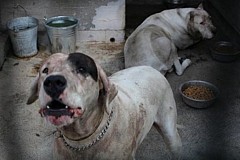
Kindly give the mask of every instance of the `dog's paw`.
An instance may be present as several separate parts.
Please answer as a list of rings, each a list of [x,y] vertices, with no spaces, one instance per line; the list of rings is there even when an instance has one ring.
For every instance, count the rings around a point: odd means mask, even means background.
[[[178,58],[174,63],[174,65],[177,75],[182,75],[185,69],[191,64],[191,60],[189,59],[184,59],[184,61],[182,57],[181,59]],[[181,60],[183,60],[182,62],[181,64]]]
[[[188,67],[191,63],[191,60],[190,59],[186,59],[184,60],[183,60],[182,64],[183,68],[184,68]]]

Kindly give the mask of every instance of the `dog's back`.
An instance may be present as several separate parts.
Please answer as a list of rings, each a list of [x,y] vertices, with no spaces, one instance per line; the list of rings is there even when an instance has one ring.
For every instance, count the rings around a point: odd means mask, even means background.
[[[151,67],[147,66],[139,66],[137,67],[132,67],[118,72],[109,77],[110,81],[111,81],[115,84],[118,89],[119,90],[125,93],[130,93],[128,96],[134,101],[138,101],[138,99],[142,99],[146,95],[151,95],[148,97],[152,97],[155,98],[162,95],[165,90],[171,90],[171,88],[166,78],[155,69]]]

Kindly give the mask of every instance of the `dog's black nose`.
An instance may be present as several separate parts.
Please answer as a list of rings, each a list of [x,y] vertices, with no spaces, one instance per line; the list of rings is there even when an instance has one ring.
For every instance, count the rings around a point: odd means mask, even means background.
[[[67,83],[66,79],[63,76],[59,75],[53,75],[48,77],[47,76],[46,81],[45,79],[43,86],[44,84],[44,89],[49,96],[53,98],[58,98],[62,92],[63,92],[66,87]]]

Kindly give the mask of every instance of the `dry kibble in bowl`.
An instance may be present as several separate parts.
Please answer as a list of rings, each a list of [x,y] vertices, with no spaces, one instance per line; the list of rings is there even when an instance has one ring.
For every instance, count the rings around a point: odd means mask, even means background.
[[[182,96],[183,101],[189,106],[190,106],[194,108],[206,108],[213,104],[216,100],[219,94],[219,92],[218,88],[214,85],[208,82],[199,80],[191,80],[181,84],[179,88],[179,91]]]
[[[214,98],[214,94],[212,90],[204,86],[189,86],[183,90],[183,94],[190,98],[198,100],[210,100]]]

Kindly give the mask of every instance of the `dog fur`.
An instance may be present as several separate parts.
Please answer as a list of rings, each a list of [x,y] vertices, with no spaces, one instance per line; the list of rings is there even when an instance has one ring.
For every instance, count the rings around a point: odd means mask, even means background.
[[[177,110],[173,94],[170,85],[164,76],[152,67],[148,66],[141,66],[133,67],[117,72],[108,78],[102,68],[91,58],[86,55],[79,53],[66,54],[58,53],[52,55],[42,66],[32,88],[27,104],[30,104],[39,98],[40,108],[40,113],[44,118],[58,129],[59,136],[55,140],[54,155],[55,159],[89,159],[93,160],[98,159],[134,159],[137,149],[153,125],[161,133],[174,158],[178,157],[181,153],[181,140],[176,127],[177,119]],[[86,148],[79,149],[80,146],[85,146]],[[100,132],[104,132],[102,136]]]
[[[215,30],[215,28],[211,21],[210,17],[206,11],[202,9],[202,4],[197,9],[193,8],[183,8],[167,10],[154,14],[149,17],[139,26],[136,29],[128,38],[125,44],[124,50],[125,62],[125,66],[126,68],[134,66],[145,65],[151,66],[159,71],[164,75],[168,72],[172,71],[174,65],[177,75],[182,75],[184,71],[191,63],[191,59],[185,59],[181,64],[177,53],[177,49],[184,49],[197,42],[203,39],[208,39],[213,37],[213,33]]]

